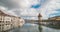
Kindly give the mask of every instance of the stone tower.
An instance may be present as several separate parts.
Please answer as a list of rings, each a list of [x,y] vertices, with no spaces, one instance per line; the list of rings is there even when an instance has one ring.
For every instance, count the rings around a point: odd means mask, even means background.
[[[38,23],[39,25],[42,20],[42,16],[39,12],[38,17]]]

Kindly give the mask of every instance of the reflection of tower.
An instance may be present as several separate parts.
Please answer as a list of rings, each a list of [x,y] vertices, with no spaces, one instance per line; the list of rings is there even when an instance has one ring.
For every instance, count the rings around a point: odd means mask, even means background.
[[[39,25],[42,20],[42,16],[39,12],[38,17],[38,23]]]

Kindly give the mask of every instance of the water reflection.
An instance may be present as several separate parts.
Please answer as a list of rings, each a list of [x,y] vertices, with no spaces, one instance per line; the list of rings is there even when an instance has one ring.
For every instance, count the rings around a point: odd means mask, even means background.
[[[39,32],[38,27],[38,25],[37,24],[33,24],[27,23],[23,25],[23,27],[18,28],[11,31],[9,32]]]
[[[60,30],[51,28],[43,26],[42,27],[42,32],[60,32]]]
[[[27,23],[22,26],[24,27],[17,28],[13,30],[9,31],[10,32],[60,32],[60,30],[55,29],[46,27],[44,26],[40,26],[40,31],[39,28],[38,30],[39,26],[40,25],[34,24]]]

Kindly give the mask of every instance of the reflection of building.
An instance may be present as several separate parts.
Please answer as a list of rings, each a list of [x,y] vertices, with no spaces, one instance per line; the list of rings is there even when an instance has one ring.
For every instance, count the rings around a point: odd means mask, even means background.
[[[19,17],[6,14],[2,11],[0,9],[0,31],[4,31],[9,29],[19,27],[23,25],[24,24],[24,20],[20,20],[22,19]]]
[[[56,16],[54,17],[48,18],[49,22],[50,21],[52,22],[50,24],[58,26],[60,26],[60,16]]]
[[[60,20],[60,16],[57,16],[49,18],[49,20]]]

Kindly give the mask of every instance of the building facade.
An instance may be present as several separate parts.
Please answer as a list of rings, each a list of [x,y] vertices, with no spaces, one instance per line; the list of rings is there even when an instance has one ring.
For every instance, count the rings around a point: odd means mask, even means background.
[[[60,20],[60,16],[56,16],[54,17],[48,18],[48,20]]]
[[[25,22],[23,19],[22,21],[20,17],[19,17],[6,14],[4,12],[0,10],[0,31],[4,31],[7,30],[18,27],[22,26]]]
[[[38,17],[38,24],[41,24],[42,18],[42,16],[39,12]]]

